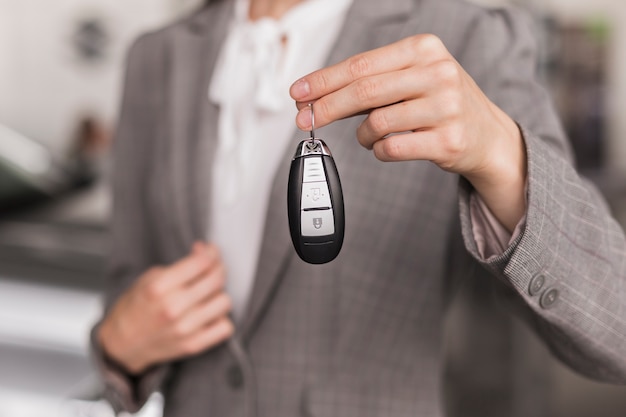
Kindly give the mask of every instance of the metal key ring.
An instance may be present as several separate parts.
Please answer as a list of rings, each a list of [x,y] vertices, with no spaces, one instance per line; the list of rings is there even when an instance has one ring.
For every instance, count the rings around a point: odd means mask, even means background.
[[[310,132],[311,136],[311,142],[312,144],[315,138],[315,130],[314,132],[315,126],[315,117],[314,112],[313,103],[309,103],[308,105],[311,111],[311,128]]]

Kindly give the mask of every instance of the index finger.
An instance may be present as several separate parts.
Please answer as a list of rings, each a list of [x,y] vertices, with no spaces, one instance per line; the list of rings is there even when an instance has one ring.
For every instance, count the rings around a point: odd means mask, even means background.
[[[187,256],[174,263],[165,269],[164,274],[165,281],[167,282],[166,286],[170,289],[176,288],[185,285],[199,276],[207,272],[215,263],[218,257],[217,250],[214,246],[202,244],[195,244],[191,253]]]
[[[339,63],[313,72],[297,80],[290,88],[290,96],[298,102],[310,102],[338,90],[361,78],[407,68],[415,62],[417,53],[415,47],[420,38],[412,37],[369,51],[355,55]]]

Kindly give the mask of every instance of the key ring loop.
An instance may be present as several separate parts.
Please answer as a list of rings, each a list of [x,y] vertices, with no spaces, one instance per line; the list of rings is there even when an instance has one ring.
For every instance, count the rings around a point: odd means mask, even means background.
[[[313,103],[309,103],[308,105],[310,109],[311,113],[311,128],[310,132],[311,138],[310,145],[312,146],[314,145],[315,133],[314,128],[315,130],[315,117],[314,112]]]

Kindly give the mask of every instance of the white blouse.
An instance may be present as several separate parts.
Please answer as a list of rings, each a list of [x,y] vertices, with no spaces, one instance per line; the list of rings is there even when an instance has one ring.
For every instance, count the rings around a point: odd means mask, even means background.
[[[262,241],[266,215],[273,179],[288,147],[296,148],[297,142],[291,142],[295,129],[296,106],[289,94],[289,86],[299,78],[324,66],[328,55],[337,38],[352,0],[305,0],[293,7],[279,20],[264,18],[253,21],[249,19],[249,0],[236,0],[235,11],[227,36],[220,53],[209,89],[209,99],[220,106],[216,163],[212,166],[212,189],[208,239],[220,248],[227,270],[227,290],[233,301],[233,314],[236,322],[240,322],[246,308],[254,281]],[[303,132],[302,140],[308,135]]]

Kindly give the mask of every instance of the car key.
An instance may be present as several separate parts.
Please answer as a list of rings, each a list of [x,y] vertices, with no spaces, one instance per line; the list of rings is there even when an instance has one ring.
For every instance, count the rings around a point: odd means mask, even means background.
[[[345,226],[343,197],[341,185],[337,169],[331,153],[328,147],[321,139],[315,138],[313,105],[309,104],[311,111],[312,126],[309,139],[302,140],[297,147],[290,169],[288,188],[288,212],[290,232],[294,248],[303,261],[313,264],[321,264],[329,262],[336,258],[340,251],[343,243]]]

